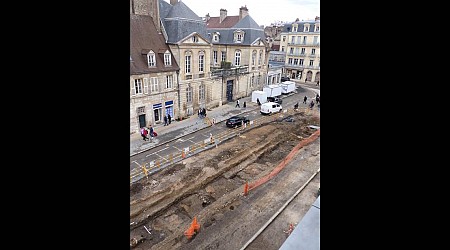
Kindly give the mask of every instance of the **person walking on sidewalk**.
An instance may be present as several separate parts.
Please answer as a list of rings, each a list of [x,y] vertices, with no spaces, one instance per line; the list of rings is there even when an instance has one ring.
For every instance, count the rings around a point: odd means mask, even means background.
[[[310,109],[312,110],[314,106],[314,100],[311,100],[310,105]]]
[[[152,126],[150,124],[149,132],[150,130],[149,135],[150,133],[150,138],[153,139],[154,134],[154,130]]]
[[[168,114],[168,123],[170,126],[171,122],[171,118],[173,118],[169,115],[171,114]]]
[[[164,117],[164,126],[168,125],[168,118],[166,114]]]
[[[317,81],[317,86],[319,86],[319,81]]]
[[[303,104],[307,104],[307,97],[306,94],[303,100]]]
[[[244,110],[246,107],[246,102],[244,100],[243,105]]]
[[[239,99],[238,101],[237,99],[235,108],[239,107],[240,109]]]
[[[142,137],[144,141],[147,139],[146,135],[146,131],[145,127],[142,127],[140,132]]]

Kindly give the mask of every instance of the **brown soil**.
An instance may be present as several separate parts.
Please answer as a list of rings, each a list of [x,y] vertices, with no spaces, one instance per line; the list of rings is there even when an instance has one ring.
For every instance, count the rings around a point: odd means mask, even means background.
[[[164,169],[132,185],[130,192],[130,240],[135,250],[152,249],[240,249],[270,218],[320,167],[320,138],[302,148],[293,160],[276,176],[266,183],[250,191],[247,197],[243,195],[244,185],[269,174],[302,139],[306,138],[317,130],[307,127],[313,125],[319,126],[319,117],[298,113],[291,116],[294,121],[288,121],[283,117],[278,118],[275,122],[248,130],[239,136],[222,143],[216,148],[212,148],[188,158],[179,163]],[[317,190],[320,184],[320,174],[318,174],[305,189],[285,210],[247,249],[278,249],[287,237],[286,231],[291,223],[297,223],[307,211],[317,197]],[[195,215],[201,227],[199,232],[190,240],[183,234],[189,227]],[[148,233],[144,226],[152,232]]]

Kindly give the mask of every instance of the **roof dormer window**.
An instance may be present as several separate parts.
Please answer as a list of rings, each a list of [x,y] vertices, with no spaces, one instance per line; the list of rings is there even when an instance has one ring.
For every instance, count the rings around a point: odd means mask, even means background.
[[[219,38],[220,34],[219,32],[214,32],[213,37],[213,41],[215,42],[219,42]]]
[[[151,49],[150,51],[147,55],[148,65],[150,67],[155,67],[156,65],[156,59],[155,54]]]
[[[244,39],[244,36],[245,32],[240,30],[238,30],[234,32],[234,42],[237,43],[242,43]]]
[[[167,66],[171,66],[171,53],[167,50],[164,54],[164,65]]]
[[[310,24],[308,23],[307,22],[304,26],[304,31],[302,32],[309,32]]]
[[[192,42],[194,43],[198,43],[198,37],[196,36],[192,36]]]
[[[298,24],[294,23],[292,26],[292,32],[297,32],[298,30]]]

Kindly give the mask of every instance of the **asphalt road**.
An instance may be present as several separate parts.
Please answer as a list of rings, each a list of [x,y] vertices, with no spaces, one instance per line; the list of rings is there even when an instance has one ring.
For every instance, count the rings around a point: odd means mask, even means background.
[[[162,135],[160,136],[160,140],[169,142],[130,157],[130,171],[140,171],[142,165],[155,169],[157,167],[163,166],[165,163],[179,160],[183,157],[182,152],[192,146],[197,151],[206,147],[216,145],[214,144],[209,144],[211,135],[216,143],[229,138],[233,137],[241,132],[240,129],[227,128],[224,121],[211,126],[194,132],[173,141],[170,141],[171,138],[166,138]],[[298,87],[297,92],[286,95],[282,95],[282,104],[283,110],[292,109],[297,102],[299,103],[299,107],[306,107],[307,104],[302,104],[303,97],[308,94],[308,103],[311,97],[316,95],[314,94],[320,91],[314,91],[313,87],[307,86],[309,87]],[[263,121],[267,116],[260,114],[259,109],[254,109],[244,114],[252,121]]]

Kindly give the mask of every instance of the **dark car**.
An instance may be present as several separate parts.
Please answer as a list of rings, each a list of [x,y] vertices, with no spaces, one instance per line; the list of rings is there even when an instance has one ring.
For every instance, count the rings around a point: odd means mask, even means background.
[[[281,82],[290,81],[290,78],[285,76],[281,77]]]
[[[227,127],[229,127],[233,128],[241,126],[244,123],[248,123],[249,121],[250,120],[243,116],[234,116],[227,119],[226,124]]]
[[[281,99],[277,97],[267,97],[267,101],[270,102],[274,102],[280,104],[282,104],[282,99]]]

